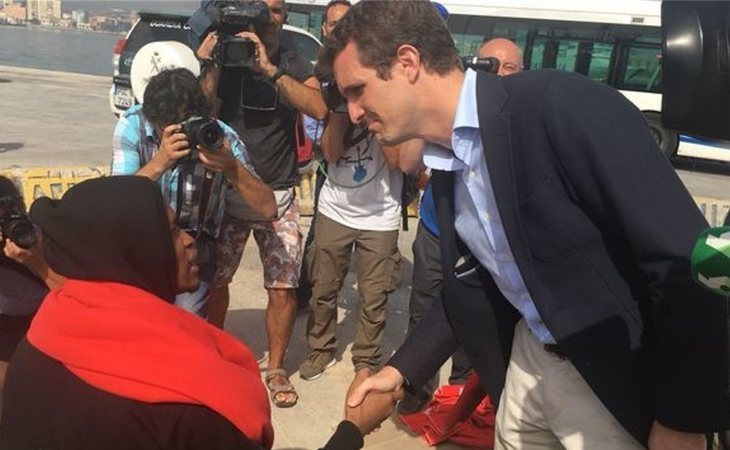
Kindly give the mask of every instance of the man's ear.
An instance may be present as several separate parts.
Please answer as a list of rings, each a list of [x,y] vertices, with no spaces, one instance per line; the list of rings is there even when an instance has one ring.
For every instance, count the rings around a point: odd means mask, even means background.
[[[417,48],[409,44],[404,44],[399,47],[396,52],[396,58],[394,66],[403,71],[411,82],[415,81],[418,77],[421,67],[421,62],[420,53]]]

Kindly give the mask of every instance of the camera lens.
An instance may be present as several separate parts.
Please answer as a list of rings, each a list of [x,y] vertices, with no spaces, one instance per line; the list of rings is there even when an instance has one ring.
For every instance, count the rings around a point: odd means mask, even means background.
[[[223,44],[223,65],[233,67],[252,67],[255,63],[255,55],[256,47],[254,42],[248,39],[235,37],[237,38],[228,38]]]
[[[220,128],[216,122],[212,122],[203,126],[200,131],[199,140],[205,148],[210,149],[216,149],[222,145],[223,138],[223,134]]]
[[[31,222],[25,218],[18,219],[12,220],[6,225],[7,238],[8,238],[21,248],[28,249],[37,242],[37,236],[35,228]]]

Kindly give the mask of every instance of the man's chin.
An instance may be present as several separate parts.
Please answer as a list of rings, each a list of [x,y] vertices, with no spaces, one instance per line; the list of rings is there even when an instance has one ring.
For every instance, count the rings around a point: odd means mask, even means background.
[[[395,146],[407,141],[409,139],[403,138],[383,135],[382,133],[374,133],[374,136],[379,145],[389,147]]]

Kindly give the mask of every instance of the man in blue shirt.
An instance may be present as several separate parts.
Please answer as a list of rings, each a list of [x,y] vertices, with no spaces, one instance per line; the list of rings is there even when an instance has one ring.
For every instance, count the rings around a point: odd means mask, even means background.
[[[322,53],[322,63],[331,65],[354,122],[363,121],[383,145],[396,145],[417,137],[434,144],[425,148],[424,163],[431,168],[440,235],[444,294],[383,369],[362,383],[349,398],[349,406],[380,402],[384,418],[402,389],[418,389],[448,357],[460,343],[497,407],[495,449],[705,449],[704,433],[730,427],[730,407],[727,402],[728,334],[725,302],[691,282],[690,257],[696,237],[708,226],[685,188],[659,150],[641,113],[618,92],[578,74],[556,71],[537,71],[503,77],[463,69],[449,31],[428,1],[406,0],[395,2],[360,2],[340,21]]]
[[[425,316],[432,305],[441,296],[443,280],[441,273],[441,265],[439,235],[436,211],[432,193],[432,187],[430,182],[424,190],[419,210],[419,225],[413,245],[414,265],[411,295],[409,301],[409,330]],[[479,58],[495,58],[499,62],[496,74],[502,76],[522,72],[521,49],[513,42],[504,38],[495,38],[485,42],[479,50]],[[398,411],[402,414],[407,414],[423,408],[430,399],[438,383],[438,378],[434,377],[416,394],[406,392],[404,398],[398,405]],[[459,348],[452,358],[452,367],[449,379],[449,384],[461,384],[465,382],[471,367],[463,351]]]
[[[181,122],[191,116],[203,114],[210,109],[196,77],[187,69],[164,70],[151,79],[145,91],[143,104],[134,106],[125,112],[114,130],[111,175],[142,175],[159,182],[164,196],[175,213],[179,227],[192,232],[198,241],[201,287],[194,293],[177,295],[176,304],[205,318],[205,308],[208,286],[217,266],[212,259],[212,244],[218,237],[224,210],[224,195],[227,189],[234,189],[242,199],[265,216],[272,217],[276,213],[272,190],[256,176],[246,148],[233,130],[221,121],[217,122],[225,136],[220,148],[190,148],[189,137],[182,129]]]

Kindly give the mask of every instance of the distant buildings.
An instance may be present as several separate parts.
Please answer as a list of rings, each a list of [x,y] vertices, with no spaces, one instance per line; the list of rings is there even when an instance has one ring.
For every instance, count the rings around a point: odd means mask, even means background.
[[[71,14],[72,19],[77,25],[82,23],[84,24],[88,22],[87,15],[86,11],[82,10],[74,10]]]
[[[0,10],[0,15],[4,16],[4,20],[11,24],[16,24],[25,23],[27,16],[27,9],[23,5],[10,3],[6,0],[5,0],[3,7],[1,12]]]
[[[114,9],[105,14],[96,14],[80,9],[63,14],[62,0],[0,0],[0,24],[23,25],[27,23],[38,24],[44,26],[90,30],[118,32],[128,31],[136,19],[136,14],[122,10]]]
[[[57,23],[62,17],[62,0],[27,0],[27,20],[32,21],[37,21],[41,23],[48,24]]]

